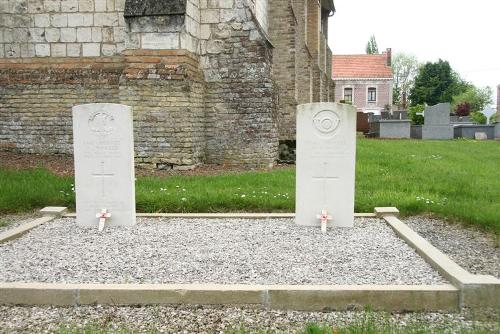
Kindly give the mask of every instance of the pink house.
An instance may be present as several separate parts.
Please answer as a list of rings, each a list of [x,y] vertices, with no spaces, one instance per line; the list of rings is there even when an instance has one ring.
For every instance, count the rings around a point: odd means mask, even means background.
[[[357,107],[358,111],[366,113],[371,112],[378,115],[385,110],[389,110],[392,102],[393,79],[391,65],[391,48],[381,54],[347,55],[333,55],[332,64],[332,76],[335,83],[335,102],[343,101],[350,102]]]

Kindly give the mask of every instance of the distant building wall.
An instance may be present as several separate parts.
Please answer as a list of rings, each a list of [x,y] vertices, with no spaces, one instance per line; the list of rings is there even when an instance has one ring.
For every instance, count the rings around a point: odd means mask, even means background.
[[[359,111],[364,112],[368,110],[384,110],[387,105],[391,105],[392,99],[392,94],[393,80],[341,80],[337,79],[335,89],[335,100],[336,102],[344,100],[344,88],[353,88],[353,104]],[[376,88],[376,93],[377,95],[376,102],[369,102],[367,94],[369,88]]]

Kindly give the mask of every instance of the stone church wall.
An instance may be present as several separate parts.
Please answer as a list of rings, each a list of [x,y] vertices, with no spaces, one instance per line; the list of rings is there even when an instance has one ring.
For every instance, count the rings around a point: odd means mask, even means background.
[[[134,117],[136,163],[147,168],[186,169],[205,163],[262,167],[274,164],[277,157],[278,140],[295,138],[295,104],[328,98],[327,79],[320,80],[321,71],[306,45],[304,13],[298,21],[295,8],[286,0],[173,0],[164,3],[152,0],[0,0],[0,149],[31,153],[72,154],[71,107],[76,104],[96,102],[124,103],[133,107]],[[278,1],[283,1],[283,14],[276,11]]]

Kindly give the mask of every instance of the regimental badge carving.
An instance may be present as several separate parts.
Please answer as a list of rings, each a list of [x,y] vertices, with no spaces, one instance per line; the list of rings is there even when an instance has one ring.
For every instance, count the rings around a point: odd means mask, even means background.
[[[88,122],[91,130],[92,131],[99,134],[107,134],[111,133],[114,129],[114,117],[104,112],[98,112],[91,115]]]
[[[338,128],[340,123],[340,118],[338,114],[334,111],[330,110],[322,110],[315,114],[313,118],[313,125],[316,130],[322,135],[326,136],[330,136],[334,134]]]

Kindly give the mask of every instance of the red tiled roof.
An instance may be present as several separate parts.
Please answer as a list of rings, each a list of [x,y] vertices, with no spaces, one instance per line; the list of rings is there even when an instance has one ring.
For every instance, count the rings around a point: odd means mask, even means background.
[[[332,60],[332,73],[333,79],[346,78],[392,78],[392,71],[391,67],[386,65],[386,54],[361,55],[333,55]]]

